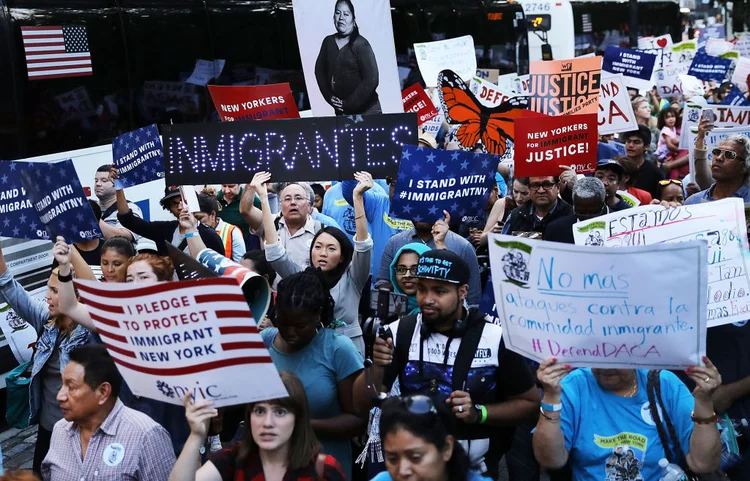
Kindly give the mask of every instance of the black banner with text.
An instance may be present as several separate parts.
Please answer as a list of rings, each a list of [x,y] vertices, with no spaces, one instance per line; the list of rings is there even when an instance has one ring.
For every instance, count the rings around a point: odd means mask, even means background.
[[[275,182],[351,179],[356,171],[368,171],[376,178],[395,177],[398,171],[402,145],[406,144],[417,145],[418,135],[416,113],[340,117],[310,118],[204,124],[188,124],[162,125],[166,179],[167,185],[189,185],[250,182],[254,173],[260,171],[270,171]]]

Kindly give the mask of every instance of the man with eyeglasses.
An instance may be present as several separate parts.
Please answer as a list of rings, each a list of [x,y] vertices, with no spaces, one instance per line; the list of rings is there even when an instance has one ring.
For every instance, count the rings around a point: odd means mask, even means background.
[[[646,159],[645,156],[649,149],[651,141],[651,133],[648,127],[643,125],[639,125],[637,130],[626,132],[621,135],[621,141],[625,144],[626,156],[636,162],[637,168],[633,182],[633,187],[647,191],[654,198],[658,198],[659,192],[659,181],[665,178],[664,172],[654,163]]]
[[[595,177],[585,177],[577,181],[573,189],[573,202],[574,214],[557,219],[549,224],[543,236],[543,240],[548,241],[575,244],[573,233],[573,224],[611,213],[605,201],[607,193],[604,185],[601,180]]]
[[[539,232],[543,235],[548,224],[555,220],[573,214],[573,208],[566,202],[559,197],[559,176],[547,176],[545,177],[531,177],[529,185],[530,202],[511,211],[503,229],[502,234],[512,235],[516,232]]]
[[[539,410],[540,400],[533,375],[524,358],[505,348],[500,326],[485,322],[484,314],[466,304],[470,271],[465,260],[450,250],[436,249],[421,253],[417,267],[417,301],[419,312],[402,318],[388,325],[388,331],[376,339],[373,349],[373,365],[358,377],[354,386],[354,401],[360,412],[367,412],[381,392],[388,392],[397,378],[402,395],[422,394],[449,408],[457,421],[456,435],[468,452],[472,468],[491,477],[496,476],[499,456],[509,448],[514,426],[527,420]]]
[[[321,222],[314,219],[310,215],[314,198],[310,196],[308,192],[302,184],[294,182],[285,186],[279,193],[280,207],[280,214],[275,221],[280,242],[285,248],[290,259],[304,269],[310,266],[310,247],[315,234],[323,228]],[[240,211],[247,221],[253,234],[258,235],[261,239],[265,235],[262,224],[262,215],[256,215],[261,211],[252,204],[255,192],[252,186],[257,183],[259,178],[271,178],[266,172],[259,172],[254,175],[252,182],[248,184],[240,207]]]
[[[711,150],[711,175],[714,181],[709,188],[692,195],[685,201],[685,205],[698,204],[733,197],[742,198],[746,204],[750,201],[750,188],[747,184],[750,173],[750,161],[749,154],[750,138],[741,134],[737,134],[728,137]],[[695,146],[696,171],[700,170],[701,165],[707,157],[707,150],[704,139],[700,130]]]

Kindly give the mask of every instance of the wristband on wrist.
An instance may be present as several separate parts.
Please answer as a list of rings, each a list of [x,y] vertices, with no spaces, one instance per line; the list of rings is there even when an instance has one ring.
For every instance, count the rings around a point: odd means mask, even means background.
[[[544,411],[551,412],[561,412],[563,407],[562,403],[550,404],[548,404],[543,402],[541,403],[541,407]]]
[[[484,405],[476,404],[475,406],[475,410],[477,411],[479,416],[477,422],[479,424],[484,424],[486,421],[488,416],[488,412],[486,407]]]
[[[561,416],[553,417],[548,416],[544,411],[544,410],[540,405],[540,414],[546,419],[552,422],[559,422],[561,418]]]
[[[718,415],[714,412],[712,416],[708,417],[701,418],[695,417],[695,416],[694,412],[691,412],[691,417],[692,421],[696,424],[702,424],[704,425],[717,423],[718,419]]]
[[[185,238],[190,238],[199,236],[199,233],[197,232],[188,232],[185,234]]]
[[[73,279],[73,274],[71,269],[71,272],[67,275],[62,275],[58,270],[58,278],[59,282],[71,282]]]

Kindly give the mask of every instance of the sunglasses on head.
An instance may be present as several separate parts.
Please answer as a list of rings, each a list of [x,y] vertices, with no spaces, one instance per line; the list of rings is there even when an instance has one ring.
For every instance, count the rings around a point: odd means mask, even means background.
[[[718,156],[722,154],[723,153],[724,158],[728,160],[733,160],[737,158],[737,154],[735,151],[731,150],[722,149],[718,148],[713,148],[712,151],[713,156]]]
[[[413,414],[420,415],[430,414],[437,415],[437,410],[431,398],[422,395],[405,396],[401,398],[401,402],[404,408]]]
[[[681,186],[683,185],[683,181],[676,179],[664,179],[666,180],[661,180],[659,181],[659,185],[664,186],[666,186],[670,184],[673,184]]]

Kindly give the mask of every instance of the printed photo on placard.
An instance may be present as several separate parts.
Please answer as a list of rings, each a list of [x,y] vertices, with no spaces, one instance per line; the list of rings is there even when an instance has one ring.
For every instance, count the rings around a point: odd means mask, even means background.
[[[313,115],[317,117],[340,115],[390,113],[403,113],[403,108],[391,19],[390,4],[388,0],[293,0],[295,24],[306,84]]]

